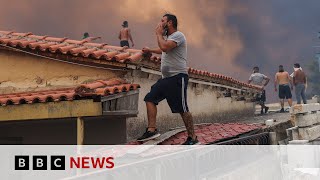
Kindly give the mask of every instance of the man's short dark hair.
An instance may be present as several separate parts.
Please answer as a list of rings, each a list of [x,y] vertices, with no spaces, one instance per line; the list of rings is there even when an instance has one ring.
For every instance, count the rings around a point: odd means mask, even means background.
[[[279,72],[284,72],[284,68],[283,65],[279,65]]]
[[[173,26],[176,30],[177,29],[178,23],[178,21],[175,15],[171,14],[166,14],[162,17],[167,17],[167,21],[170,22],[168,21],[172,21]]]
[[[123,21],[122,27],[123,26],[124,27],[128,27],[128,21]]]
[[[295,63],[294,66],[296,68],[300,68],[301,67],[299,63]]]

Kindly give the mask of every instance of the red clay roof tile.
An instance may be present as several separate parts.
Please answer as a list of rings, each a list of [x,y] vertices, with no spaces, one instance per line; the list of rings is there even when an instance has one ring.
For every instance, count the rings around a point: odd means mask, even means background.
[[[28,92],[8,94],[4,94],[0,95],[0,105],[4,106],[9,105],[27,104],[40,103],[50,102],[65,101],[69,101],[81,99],[81,98],[88,99],[92,98],[93,95],[99,95],[106,96],[111,94],[115,94],[121,92],[126,92],[140,88],[139,84],[129,84],[124,80],[116,78],[118,79],[98,80],[94,82],[86,84],[83,84],[77,87],[73,88],[68,88],[52,90],[37,91],[33,92]]]
[[[138,63],[144,59],[148,60],[154,63],[157,68],[159,68],[160,57],[149,54],[143,54],[141,50],[131,49],[124,47],[114,46],[108,45],[104,43],[95,43],[90,41],[98,38],[89,38],[82,40],[73,40],[66,38],[61,38],[45,36],[34,35],[31,33],[19,33],[8,31],[0,31],[0,44],[8,46],[26,49],[35,50],[35,51],[39,50],[50,53],[56,54],[60,53],[70,55],[77,57],[92,58],[96,59],[112,61],[116,61],[122,63]],[[239,86],[257,90],[261,90],[261,86],[255,86],[244,83],[236,80],[230,77],[205,71],[198,70],[193,68],[188,69],[189,74],[193,75],[197,75],[197,78],[208,80],[207,76],[214,81],[215,79],[224,81],[221,83],[230,83]],[[100,64],[103,64],[102,60]]]
[[[232,123],[223,124],[219,123],[215,123],[213,124],[197,125],[196,128],[195,132],[197,136],[199,141],[203,144],[207,144],[216,142],[222,140],[226,138],[230,138],[235,137],[253,130],[259,129],[263,126],[258,124]],[[182,144],[185,140],[187,136],[186,132],[184,131],[172,136],[161,143],[159,144],[168,145],[177,145]]]
[[[212,123],[214,124],[195,125],[195,133],[197,137],[201,144],[205,145],[206,144],[211,144],[220,141],[225,140],[223,139],[235,138],[238,136],[251,131],[262,128],[262,125],[258,124],[233,123]],[[160,143],[158,144],[161,145],[180,145],[186,141],[187,135],[186,130],[171,136]],[[132,142],[128,142],[127,145],[138,145],[143,144],[140,142],[134,141]]]

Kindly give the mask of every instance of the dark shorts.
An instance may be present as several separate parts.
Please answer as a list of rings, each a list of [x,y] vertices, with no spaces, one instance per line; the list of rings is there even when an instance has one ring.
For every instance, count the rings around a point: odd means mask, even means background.
[[[291,99],[292,97],[291,90],[289,86],[290,85],[279,85],[279,98],[282,99]]]
[[[261,102],[265,102],[266,100],[266,93],[264,89],[263,91],[256,96],[256,101]]]
[[[145,96],[144,101],[148,102],[152,102],[156,105],[163,100],[166,99],[169,106],[170,106],[172,113],[178,113],[189,112],[188,106],[187,103],[187,91],[188,81],[189,79],[187,74],[185,74],[181,73],[172,77],[161,79],[156,82],[151,88],[150,92]]]
[[[120,41],[120,46],[122,47],[126,46],[130,47],[129,44],[130,43],[126,40],[122,40],[124,41]]]

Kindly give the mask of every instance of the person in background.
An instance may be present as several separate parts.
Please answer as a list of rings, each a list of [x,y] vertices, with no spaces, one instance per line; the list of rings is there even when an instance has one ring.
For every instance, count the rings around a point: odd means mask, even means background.
[[[253,69],[253,73],[249,78],[249,79],[248,83],[250,84],[257,85],[262,87],[262,89],[261,93],[257,95],[256,101],[258,101],[258,103],[261,107],[261,114],[266,113],[267,113],[269,109],[270,108],[265,105],[266,97],[266,92],[264,87],[269,83],[270,79],[265,75],[260,73],[259,71],[259,67],[254,67]]]
[[[294,65],[293,82],[293,83],[295,87],[295,93],[297,101],[297,104],[301,104],[301,97],[302,99],[304,104],[307,104],[306,95],[305,95],[307,80],[305,73],[302,70],[299,63],[295,63]]]
[[[86,39],[86,38],[90,37],[88,32],[85,32],[82,39]]]
[[[134,46],[134,44],[133,39],[131,33],[131,31],[128,26],[128,21],[124,21],[122,25],[122,29],[120,30],[118,38],[119,38],[120,42],[120,46],[123,47],[125,46],[130,47],[129,42],[128,40],[130,39],[132,46],[133,48]]]
[[[284,69],[283,65],[280,65],[279,67],[279,71],[276,73],[275,78],[274,86],[275,88],[275,92],[277,92],[277,87],[279,87],[278,95],[279,95],[280,100],[281,108],[280,112],[285,112],[284,109],[284,98],[285,100],[286,98],[291,109],[292,103],[292,95],[291,90],[293,90],[292,80],[291,79],[288,72],[286,71],[284,71]]]

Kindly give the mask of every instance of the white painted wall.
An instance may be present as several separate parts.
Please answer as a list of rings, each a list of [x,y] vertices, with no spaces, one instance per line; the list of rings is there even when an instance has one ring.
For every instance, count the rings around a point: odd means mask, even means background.
[[[242,116],[253,116],[255,108],[254,107],[254,103],[242,101],[232,101],[231,97],[224,98],[226,97],[217,98],[217,92],[212,86],[189,83],[188,88],[188,94],[187,92],[189,110],[193,115],[195,123],[200,123],[223,122]],[[128,140],[134,139],[141,135],[144,132],[147,125],[147,114],[144,99],[145,95],[149,92],[151,87],[161,76],[146,73],[139,71],[135,71],[131,74],[127,74],[126,79],[134,83],[137,83],[141,85],[139,96],[139,113],[137,118],[130,118],[127,120]],[[158,106],[157,126],[160,131],[166,131],[171,128],[179,126],[183,126],[183,122],[179,114],[173,114],[170,109],[165,99]]]

